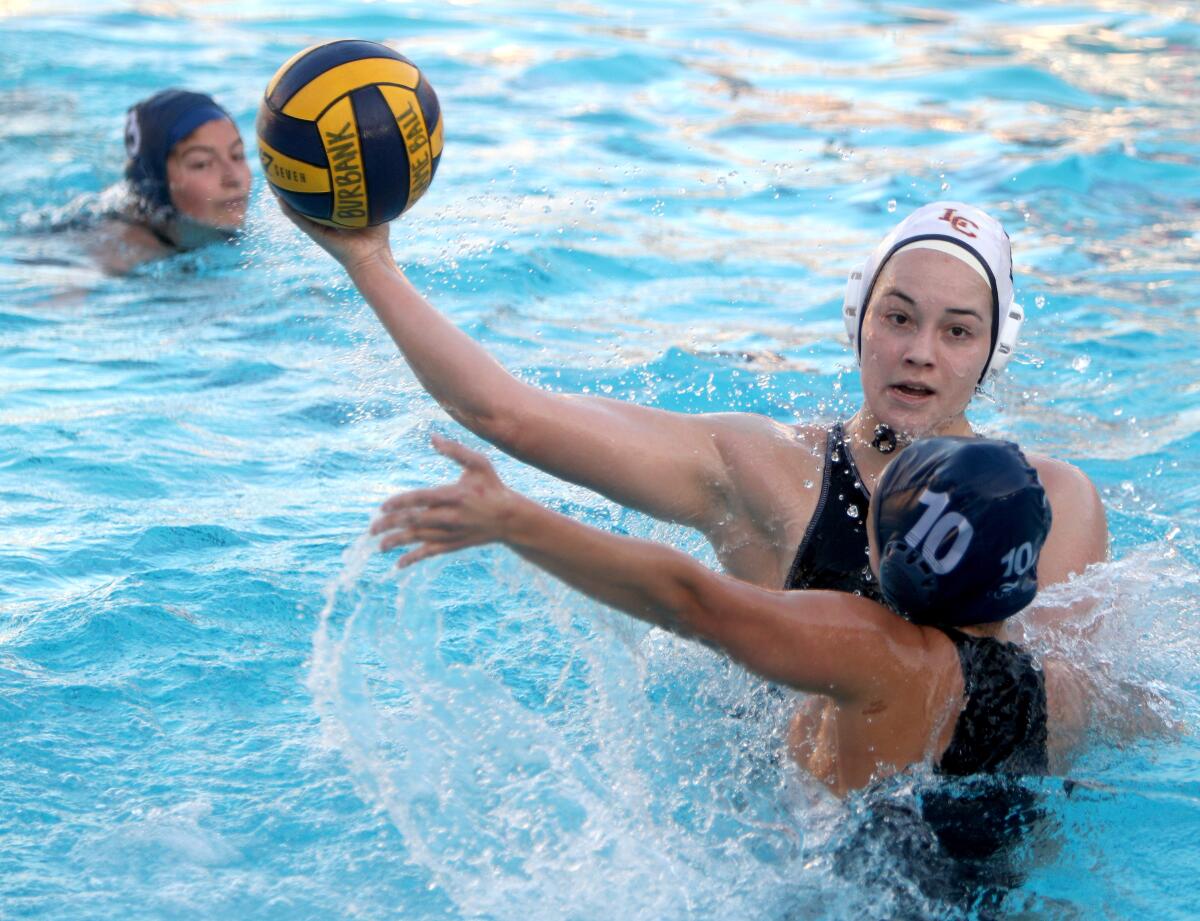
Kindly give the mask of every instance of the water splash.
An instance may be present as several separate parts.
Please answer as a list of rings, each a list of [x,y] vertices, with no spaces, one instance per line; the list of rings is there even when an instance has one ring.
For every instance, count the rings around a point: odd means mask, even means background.
[[[476,559],[451,560],[384,579],[370,577],[370,539],[362,538],[346,552],[344,572],[329,586],[314,638],[309,684],[328,744],[344,756],[360,796],[387,815],[411,855],[466,916],[548,918],[601,916],[609,909],[614,886],[629,917],[661,918],[716,911],[722,906],[782,895],[781,879],[803,836],[782,802],[779,749],[786,707],[759,682],[705,651],[595,608],[497,553],[484,566]],[[480,609],[483,591],[496,612]],[[580,883],[582,866],[597,883]]]

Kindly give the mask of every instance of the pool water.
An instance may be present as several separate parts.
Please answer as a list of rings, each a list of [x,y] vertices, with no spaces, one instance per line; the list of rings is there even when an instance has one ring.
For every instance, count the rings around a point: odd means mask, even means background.
[[[836,859],[864,804],[830,802],[790,769],[781,744],[791,699],[701,649],[640,626],[574,595],[499,549],[476,550],[396,574],[364,534],[374,507],[390,493],[451,474],[427,444],[431,432],[462,434],[421,390],[336,265],[285,224],[257,175],[250,227],[242,240],[106,279],[87,262],[78,237],[43,230],[68,203],[119,178],[124,108],[167,84],[207,90],[231,110],[248,139],[265,82],[296,49],[335,36],[385,40],[423,67],[443,102],[447,148],[429,195],[391,232],[397,257],[436,304],[525,380],[683,411],[748,410],[787,420],[848,416],[860,391],[838,319],[844,272],[907,209],[941,196],[978,202],[1005,220],[1015,243],[1018,295],[1031,315],[1012,371],[970,414],[980,427],[1080,465],[1098,484],[1110,519],[1114,560],[1056,593],[1101,596],[1098,655],[1113,687],[1135,686],[1176,728],[1153,736],[1099,732],[1073,771],[1073,790],[1048,780],[1039,791],[1049,818],[1028,841],[1023,875],[999,917],[1193,918],[1200,835],[1199,463],[1200,144],[1195,133],[1200,31],[1196,5],[1148,0],[884,3],[867,0],[418,4],[238,2],[7,2],[0,16],[0,587],[0,918],[391,918],[587,919],[988,917],[984,910],[903,896],[905,868],[880,847],[847,872]],[[711,562],[704,542],[497,457],[503,476],[546,503],[602,526],[665,540]]]

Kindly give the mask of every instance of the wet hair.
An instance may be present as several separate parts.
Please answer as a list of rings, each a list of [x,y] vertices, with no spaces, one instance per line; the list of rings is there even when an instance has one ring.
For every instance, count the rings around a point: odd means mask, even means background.
[[[174,214],[167,178],[167,160],[173,148],[182,140],[205,123],[219,119],[231,119],[227,111],[206,94],[171,88],[159,92],[137,103],[128,110],[125,131],[126,164],[125,174],[130,190],[143,214],[148,220],[160,221]]]
[[[1037,562],[1051,524],[1051,509],[1037,474],[1014,443],[979,438],[939,437],[914,442],[887,466],[872,499],[881,591],[888,605],[912,622],[929,625],[958,626],[996,622],[1016,614],[1031,602],[1037,593]]]

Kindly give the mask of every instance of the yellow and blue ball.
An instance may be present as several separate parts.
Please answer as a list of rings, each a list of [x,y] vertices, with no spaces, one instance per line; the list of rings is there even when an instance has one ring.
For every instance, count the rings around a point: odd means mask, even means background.
[[[266,179],[284,200],[301,214],[328,225],[353,228],[385,223],[405,212],[425,193],[436,172],[443,146],[443,129],[439,103],[432,87],[413,63],[384,45],[359,40],[339,40],[310,47],[296,54],[281,67],[267,86],[257,119],[259,153]]]

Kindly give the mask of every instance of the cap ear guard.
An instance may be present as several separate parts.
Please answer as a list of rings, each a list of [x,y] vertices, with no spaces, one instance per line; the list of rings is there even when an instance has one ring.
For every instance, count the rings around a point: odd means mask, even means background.
[[[850,346],[857,360],[861,357],[858,345],[859,332],[861,324],[860,315],[860,310],[863,306],[863,298],[864,276],[867,267],[865,262],[850,272],[847,281],[843,307],[843,318]]]
[[[906,618],[918,623],[925,623],[920,618],[921,614],[935,608],[939,586],[938,580],[919,549],[911,546],[904,539],[894,539],[887,542],[879,557],[879,579],[882,592],[887,603]]]
[[[1015,351],[1018,340],[1025,318],[1023,307],[1014,300],[1010,302],[1000,318],[997,334],[997,340],[980,383],[988,379],[996,377],[1005,369]]]

